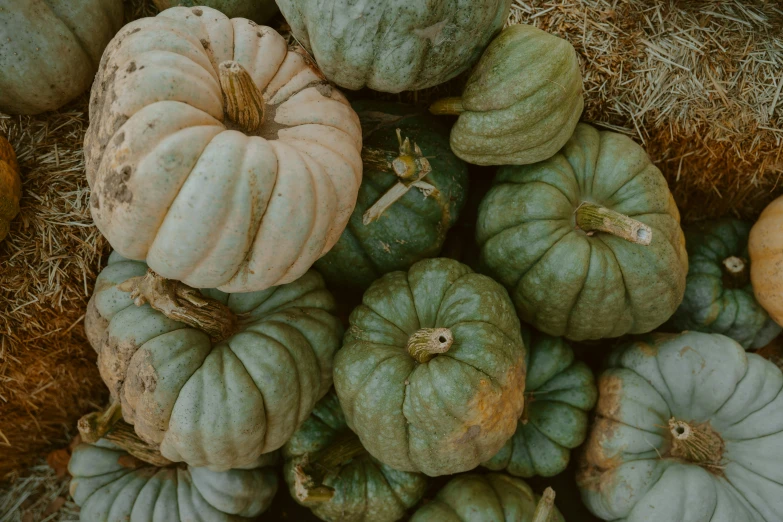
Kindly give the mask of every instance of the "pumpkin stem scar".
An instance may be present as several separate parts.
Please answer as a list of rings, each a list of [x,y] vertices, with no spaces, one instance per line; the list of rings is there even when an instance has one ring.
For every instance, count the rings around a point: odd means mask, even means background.
[[[397,132],[399,147],[398,155],[382,150],[369,148],[362,148],[362,159],[365,166],[372,169],[394,173],[400,180],[393,186],[363,214],[363,224],[367,225],[375,221],[392,205],[414,187],[421,190],[425,198],[433,194],[437,194],[437,189],[432,185],[422,180],[432,171],[430,163],[417,144],[411,142],[409,138],[402,139],[401,131],[398,127]]]
[[[239,328],[239,318],[230,308],[217,300],[202,295],[198,290],[178,281],[168,280],[149,269],[145,275],[128,279],[117,287],[120,291],[129,292],[137,307],[148,303],[154,309],[162,313],[170,319],[181,322],[205,332],[215,343],[232,336]]]
[[[720,464],[723,456],[724,442],[721,436],[708,423],[692,424],[672,418],[667,423],[672,436],[670,456],[692,462],[705,468],[712,473],[720,474],[723,468]]]
[[[733,289],[745,287],[750,282],[750,274],[746,260],[736,256],[732,256],[725,258],[722,262],[722,269],[724,286]]]
[[[355,433],[349,431],[337,438],[328,446],[314,455],[305,454],[301,461],[294,468],[295,481],[294,486],[295,493],[300,502],[311,503],[329,502],[334,495],[334,489],[322,483],[327,475],[338,475],[340,467],[355,457],[368,453]]]
[[[238,126],[244,133],[253,133],[264,123],[264,100],[263,95],[246,69],[237,62],[232,60],[222,62],[219,66],[219,79],[224,102],[224,110],[227,118]]]
[[[409,354],[418,362],[423,364],[429,361],[437,355],[445,353],[449,350],[452,345],[454,340],[452,332],[447,328],[422,328],[413,333],[408,339],[407,348]]]
[[[437,115],[459,115],[465,111],[461,97],[447,97],[435,101],[429,108],[430,113]]]
[[[633,243],[646,246],[652,242],[652,229],[647,225],[615,211],[592,203],[582,202],[575,211],[577,227],[589,235],[595,232],[603,232],[611,234]]]
[[[537,505],[531,522],[549,522],[551,521],[554,510],[555,491],[551,487],[547,487]]]

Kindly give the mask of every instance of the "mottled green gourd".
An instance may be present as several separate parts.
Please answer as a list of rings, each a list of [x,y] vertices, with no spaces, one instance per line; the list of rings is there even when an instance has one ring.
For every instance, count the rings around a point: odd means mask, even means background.
[[[554,493],[550,488],[542,496],[536,495],[526,483],[520,479],[497,473],[484,475],[468,474],[457,476],[447,483],[438,493],[435,498],[418,509],[410,522],[563,522],[564,518],[554,505]]]
[[[203,6],[209,7],[218,10],[230,18],[246,18],[258,23],[264,23],[278,11],[276,4],[274,0],[152,0],[156,7],[161,11],[176,6],[194,7]]]
[[[357,2],[353,0],[276,0],[297,41],[310,51],[328,79],[340,86],[355,90],[367,87],[377,91],[397,93],[406,90],[418,90],[444,83],[474,64],[489,41],[503,26],[509,14],[511,0],[442,0],[435,2],[387,0]]]
[[[668,320],[682,301],[688,264],[679,212],[665,180],[641,147],[625,136],[579,123],[574,134],[561,151],[548,160],[533,165],[501,167],[493,187],[481,202],[476,231],[482,269],[507,286],[522,320],[548,334],[576,340],[598,339],[649,332]]]
[[[332,249],[314,265],[333,289],[349,287],[363,290],[384,273],[407,269],[416,261],[439,254],[448,231],[457,219],[466,199],[468,186],[468,173],[466,164],[451,152],[448,140],[448,128],[436,118],[409,105],[367,100],[351,104],[361,120],[363,135],[363,177],[355,208],[345,231]]]
[[[577,480],[585,504],[597,516],[608,521],[638,522],[661,521],[696,522],[769,522],[783,520],[783,451],[783,374],[774,364],[755,354],[747,353],[736,341],[719,334],[689,332],[677,335],[653,334],[637,342],[621,346],[610,355],[607,369],[598,379],[599,396],[594,423],[583,450]]]
[[[482,465],[493,470],[503,470],[512,475],[527,478],[535,476],[553,476],[565,470],[570,460],[571,450],[584,443],[588,427],[588,413],[595,405],[597,394],[593,373],[585,363],[575,360],[573,350],[563,338],[557,338],[523,329],[523,336],[527,350],[527,376],[525,388],[525,408],[515,433],[498,453]]]
[[[436,258],[417,262],[406,272],[393,272],[380,278],[365,292],[362,302],[350,315],[350,327],[335,359],[334,382],[348,425],[358,436],[369,453],[382,462],[396,469],[421,472],[433,476],[456,473],[472,469],[497,453],[514,432],[524,406],[525,352],[519,321],[506,291],[497,282],[452,259]]]
[[[672,331],[694,330],[710,333],[719,333],[732,338],[748,349],[756,349],[766,345],[781,332],[781,327],[775,323],[761,305],[756,301],[750,279],[751,266],[748,251],[748,241],[751,225],[746,222],[727,218],[693,225],[685,229],[686,245],[688,253],[689,266],[684,299],[667,326]]]
[[[513,25],[506,28],[489,46],[471,74],[461,97],[439,100],[429,109],[435,114],[453,114],[459,117],[451,132],[451,147],[456,155],[471,163],[481,165],[514,165],[535,163],[551,157],[567,142],[578,122],[583,109],[582,79],[576,52],[572,45],[567,41],[529,25]]]
[[[427,486],[427,477],[421,474],[398,471],[382,463],[368,454],[357,437],[348,427],[336,394],[331,391],[317,404],[312,413],[282,449],[285,460],[284,476],[292,496],[299,503],[311,509],[316,516],[329,522],[393,522],[402,518],[406,512],[422,498]]]

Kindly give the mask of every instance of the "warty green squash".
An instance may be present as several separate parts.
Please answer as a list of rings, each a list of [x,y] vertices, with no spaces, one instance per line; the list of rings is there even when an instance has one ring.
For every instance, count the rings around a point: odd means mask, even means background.
[[[781,332],[781,327],[771,319],[762,306],[756,301],[750,279],[751,266],[748,251],[748,238],[751,227],[750,223],[730,218],[694,224],[685,229],[686,247],[688,252],[689,266],[684,299],[667,326],[670,331],[691,330],[722,334],[734,339],[748,349],[757,349],[766,345]]]
[[[577,480],[585,504],[596,516],[609,521],[639,522],[658,521],[701,522],[770,522],[783,520],[783,374],[774,364],[755,354],[747,353],[736,341],[719,334],[690,332],[677,335],[652,335],[621,347],[610,355],[607,369],[598,379],[599,396],[595,420],[584,449]]]
[[[212,8],[221,12],[230,18],[246,18],[258,23],[264,23],[278,11],[276,4],[274,0],[152,0],[156,7],[161,11],[176,6],[194,7],[203,6]]]
[[[314,264],[333,288],[349,287],[364,290],[381,275],[396,270],[405,270],[418,260],[438,255],[450,227],[455,223],[466,200],[468,185],[467,165],[451,152],[448,140],[448,129],[434,117],[412,106],[380,101],[363,100],[351,104],[361,120],[363,135],[363,177],[354,211],[345,230],[333,248]]]
[[[282,452],[285,460],[284,476],[292,496],[297,502],[311,509],[313,513],[321,519],[330,522],[394,522],[404,517],[405,513],[421,499],[427,487],[427,477],[421,474],[395,470],[369,455],[357,437],[348,427],[336,394],[332,391],[319,401],[311,415],[284,446]]]
[[[170,460],[218,470],[250,466],[260,455],[280,448],[309,415],[318,400],[329,390],[332,380],[332,361],[342,336],[342,326],[333,313],[336,304],[320,276],[312,270],[292,283],[253,293],[228,294],[212,289],[197,290],[162,278],[151,272],[143,262],[128,260],[113,252],[97,280],[84,323],[89,341],[98,353],[98,368],[114,399],[121,404],[123,417],[143,440],[159,447],[162,455]]]
[[[349,427],[356,433],[369,453],[383,463],[402,471],[420,472],[432,476],[456,473],[472,469],[496,454],[513,433],[524,406],[525,352],[519,321],[506,291],[497,282],[452,259],[436,258],[418,261],[406,272],[392,272],[378,279],[364,294],[362,302],[349,316],[350,327],[335,358],[334,384]]]
[[[476,233],[482,269],[507,286],[523,321],[548,334],[575,340],[597,339],[649,332],[668,320],[682,301],[688,267],[684,236],[679,223],[679,212],[665,180],[641,147],[625,136],[579,123],[574,134],[561,151],[548,160],[533,165],[501,167],[492,187],[480,204]]]

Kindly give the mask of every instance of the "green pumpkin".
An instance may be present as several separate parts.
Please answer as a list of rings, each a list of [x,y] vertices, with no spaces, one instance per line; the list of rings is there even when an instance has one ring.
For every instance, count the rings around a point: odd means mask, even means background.
[[[466,199],[468,183],[467,165],[451,152],[448,140],[448,129],[435,118],[411,106],[379,101],[359,101],[352,105],[359,116],[363,132],[363,177],[356,205],[347,227],[335,246],[314,265],[333,288],[350,287],[363,290],[382,274],[397,270],[405,270],[418,260],[438,255],[445,240],[446,234],[457,219]],[[379,215],[367,219],[379,205],[384,206],[381,198],[398,184],[412,187]],[[402,137],[421,150],[410,155],[401,150],[406,144],[399,142],[397,129]],[[396,174],[393,165],[395,161],[406,167]]]
[[[310,51],[326,77],[337,85],[355,90],[365,87],[378,91],[395,93],[407,90],[417,90],[438,85],[452,78],[475,63],[490,40],[503,26],[509,14],[511,0],[449,0],[438,2],[407,2],[403,0],[389,0],[358,2],[351,0],[277,0],[280,9],[288,22],[297,41]]]
[[[460,115],[451,132],[451,147],[455,154],[466,161],[480,165],[517,165],[534,163],[550,158],[565,144],[574,131],[583,110],[582,79],[576,52],[572,45],[565,40],[528,25],[513,25],[506,28],[489,46],[469,78],[461,98],[446,98],[435,103],[430,109],[433,113]]]
[[[259,468],[246,470],[238,469],[221,472],[187,466],[157,467],[136,459],[117,446],[105,440],[101,440],[94,444],[80,444],[74,450],[67,469],[71,475],[70,493],[80,510],[80,521],[85,522],[240,522],[253,520],[269,507],[279,485],[275,469],[266,466],[274,464],[276,453],[258,462]]]
[[[318,403],[309,417],[283,448],[283,454],[285,459],[284,476],[292,496],[299,503],[311,509],[316,516],[329,522],[393,522],[402,518],[408,509],[415,505],[422,497],[427,487],[427,478],[421,474],[395,470],[369,455],[356,436],[348,427],[336,394],[331,391]]]
[[[192,7],[205,6],[218,10],[230,18],[246,18],[258,23],[264,23],[278,11],[276,4],[274,0],[152,0],[156,7],[161,11],[172,7],[179,6]]]
[[[573,136],[558,154],[547,160],[533,165],[501,167],[493,187],[481,202],[476,233],[482,268],[508,287],[522,319],[542,332],[575,340],[597,339],[650,332],[668,320],[682,301],[688,264],[683,233],[679,224],[679,213],[665,180],[641,147],[625,136],[579,124]]]
[[[133,296],[125,285],[145,282],[150,275],[144,262],[128,260],[114,253],[97,280],[84,322],[90,342],[98,353],[98,368],[114,399],[121,404],[124,418],[144,441],[160,447],[161,454],[169,460],[221,470],[248,466],[260,455],[282,447],[331,386],[332,360],[341,340],[342,326],[333,313],[336,304],[320,276],[312,270],[292,283],[257,292],[228,294],[215,290],[192,291],[197,295],[178,297],[180,302],[190,299],[207,305],[182,308],[193,315],[205,309],[204,316],[217,327],[235,320],[228,332],[216,332],[188,322],[188,318],[173,319],[138,297]]]
[[[691,522],[769,522],[783,520],[783,374],[775,365],[755,354],[747,354],[736,341],[718,334],[689,332],[678,335],[654,335],[619,348],[608,359],[608,368],[598,379],[599,396],[595,420],[584,449],[577,480],[585,504],[596,515],[604,520],[631,522],[666,521]]]
[[[335,359],[334,384],[348,424],[371,455],[395,469],[420,472],[433,476],[456,473],[472,469],[493,456],[513,434],[524,406],[525,352],[517,316],[505,290],[494,281],[451,259],[436,258],[419,261],[406,272],[392,272],[377,280],[364,294],[362,303],[349,315],[350,327]]]
[[[455,477],[440,490],[434,499],[418,509],[410,522],[528,522],[543,520],[549,522],[565,522],[557,508],[550,508],[550,517],[536,518],[536,509],[542,497],[535,494],[523,480],[502,474],[495,473],[486,475],[466,474]]]
[[[755,299],[750,279],[750,260],[748,252],[748,240],[751,224],[734,219],[727,218],[697,224],[686,228],[685,233],[689,262],[689,267],[684,298],[668,325],[673,331],[693,330],[711,333],[719,333],[734,339],[748,349],[755,349],[765,346],[781,332],[781,327],[770,318],[768,314]]]
[[[525,394],[525,408],[514,435],[493,458],[483,463],[485,467],[494,470],[503,470],[512,475],[527,478],[538,475],[548,477],[556,475],[565,470],[570,460],[571,450],[584,443],[588,427],[588,413],[595,405],[597,394],[593,373],[585,363],[575,360],[573,350],[563,338],[557,338],[524,329],[523,336],[527,352],[527,374]]]

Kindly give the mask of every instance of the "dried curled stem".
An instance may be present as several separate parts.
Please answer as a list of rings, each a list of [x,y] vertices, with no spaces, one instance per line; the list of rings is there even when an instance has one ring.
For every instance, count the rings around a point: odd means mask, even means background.
[[[264,121],[264,108],[265,104],[263,95],[245,68],[237,62],[232,60],[227,60],[219,64],[219,79],[223,96],[225,113],[227,118],[238,126],[244,133],[252,133],[259,129]]]
[[[746,260],[737,256],[730,256],[722,260],[723,283],[728,288],[741,288],[746,286],[750,281],[750,273],[748,264]]]
[[[452,345],[454,340],[451,330],[447,328],[422,328],[413,333],[408,339],[407,348],[410,355],[419,363],[426,363],[439,354],[446,353]]]
[[[713,429],[709,423],[691,424],[671,417],[668,424],[672,439],[671,456],[692,462],[706,468],[714,473],[719,472],[724,468],[721,464],[724,448],[724,442],[721,436]]]
[[[294,488],[298,500],[304,503],[317,503],[330,501],[334,494],[334,489],[323,484],[325,477],[330,474],[336,474],[341,466],[348,462],[353,458],[366,452],[357,435],[352,432],[347,432],[339,437],[328,446],[313,456],[306,454],[294,468],[295,481]]]
[[[553,520],[554,508],[555,492],[551,487],[547,487],[537,505],[531,522],[549,522]]]
[[[577,226],[589,235],[599,232],[609,233],[630,242],[645,246],[650,244],[652,240],[652,229],[647,225],[615,211],[592,203],[584,202],[575,210]]]
[[[430,113],[437,115],[459,115],[466,111],[465,110],[461,97],[447,97],[435,101],[429,108]]]

